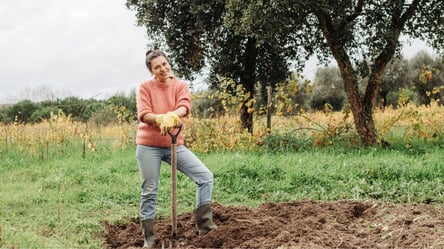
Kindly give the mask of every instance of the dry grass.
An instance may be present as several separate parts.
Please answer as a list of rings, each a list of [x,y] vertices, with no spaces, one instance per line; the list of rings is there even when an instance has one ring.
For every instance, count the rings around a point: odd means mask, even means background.
[[[306,113],[296,116],[273,116],[271,131],[266,128],[266,116],[255,117],[254,133],[250,134],[243,130],[237,116],[232,115],[211,119],[198,119],[192,116],[186,120],[186,143],[190,148],[199,152],[240,150],[249,151],[254,150],[268,134],[283,132],[296,132],[300,135],[311,137],[316,145],[330,145],[334,139],[342,137],[356,137],[351,113],[346,111],[340,112],[321,111],[312,113]],[[73,122],[69,116],[59,113],[38,124],[28,125],[17,123],[10,125],[0,125],[1,132],[0,136],[1,150],[15,149],[33,155],[41,154],[41,158],[52,148],[57,148],[58,152],[64,152],[66,146],[74,143],[80,146],[83,154],[96,151],[99,146],[107,146],[116,149],[133,145],[137,127],[136,123],[124,123],[106,126],[96,126],[90,123]],[[380,137],[395,136],[401,136],[405,138],[416,138],[432,141],[444,137],[444,107],[434,102],[427,106],[417,106],[409,104],[397,109],[392,108],[378,109],[374,111],[374,117]]]

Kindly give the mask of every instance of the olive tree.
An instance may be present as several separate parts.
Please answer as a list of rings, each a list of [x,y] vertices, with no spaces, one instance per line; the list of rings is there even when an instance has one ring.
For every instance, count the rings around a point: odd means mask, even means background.
[[[272,44],[279,44],[300,52],[301,60],[315,53],[322,63],[333,57],[337,63],[342,77],[345,91],[353,114],[355,126],[362,142],[365,146],[377,144],[378,140],[373,113],[385,68],[394,56],[398,55],[404,43],[400,41],[402,36],[424,40],[432,47],[438,51],[444,51],[444,0],[394,0],[390,1],[380,0],[346,0],[342,1],[322,0],[302,0],[298,1],[286,0],[263,1],[251,0],[228,0],[227,22],[236,32],[256,37],[260,41],[265,41]],[[365,86],[361,92],[359,85]]]

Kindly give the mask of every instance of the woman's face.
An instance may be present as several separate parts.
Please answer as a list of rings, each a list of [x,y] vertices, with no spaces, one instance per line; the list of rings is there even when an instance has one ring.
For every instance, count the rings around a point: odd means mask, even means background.
[[[163,56],[159,56],[155,58],[151,61],[151,63],[150,72],[159,80],[164,82],[165,81],[169,78],[170,74],[170,65],[166,58]]]

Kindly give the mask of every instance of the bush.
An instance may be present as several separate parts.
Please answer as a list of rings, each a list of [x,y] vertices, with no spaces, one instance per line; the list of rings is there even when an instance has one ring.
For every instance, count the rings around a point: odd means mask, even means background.
[[[9,119],[14,121],[26,123],[30,121],[31,115],[38,109],[38,105],[34,103],[29,100],[24,100],[17,103],[10,107],[7,111],[7,115]]]
[[[58,112],[58,108],[54,107],[42,107],[33,112],[30,118],[30,122],[35,123],[37,123],[43,120],[49,119],[51,117],[51,113],[56,113]]]
[[[91,114],[90,121],[99,126],[104,126],[112,124],[117,124],[119,121],[115,112],[110,106],[106,106],[101,109],[99,109],[95,112]]]
[[[344,105],[345,97],[343,96],[337,95],[339,96],[337,96],[315,97],[314,96],[310,102],[310,106],[312,110],[322,110],[324,109],[326,105],[330,105],[334,111],[338,111],[342,109]]]

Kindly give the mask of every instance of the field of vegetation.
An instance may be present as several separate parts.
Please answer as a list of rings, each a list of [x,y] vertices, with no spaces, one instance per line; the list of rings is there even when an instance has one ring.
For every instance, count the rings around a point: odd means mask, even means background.
[[[256,118],[254,134],[243,131],[235,117],[228,116],[211,119],[189,118],[186,122],[186,143],[215,174],[214,200],[223,205],[244,205],[255,207],[266,202],[281,202],[306,199],[328,201],[347,199],[360,200],[377,200],[395,203],[421,203],[439,205],[444,204],[444,169],[443,165],[444,145],[444,107],[433,103],[427,106],[406,105],[397,109],[388,108],[375,111],[379,136],[385,140],[379,147],[361,148],[354,130],[350,114],[346,111],[340,112],[325,111],[284,117],[273,117],[271,129],[267,129],[265,117]],[[2,187],[0,191],[0,248],[99,248],[103,246],[104,223],[118,223],[125,219],[138,217],[139,207],[139,174],[135,156],[134,138],[137,124],[125,122],[107,126],[76,122],[61,112],[38,124],[5,124],[0,127],[0,180]],[[178,213],[190,212],[194,204],[194,187],[192,182],[179,173],[178,178]],[[170,189],[170,167],[163,167],[161,175],[158,217],[169,217]]]

